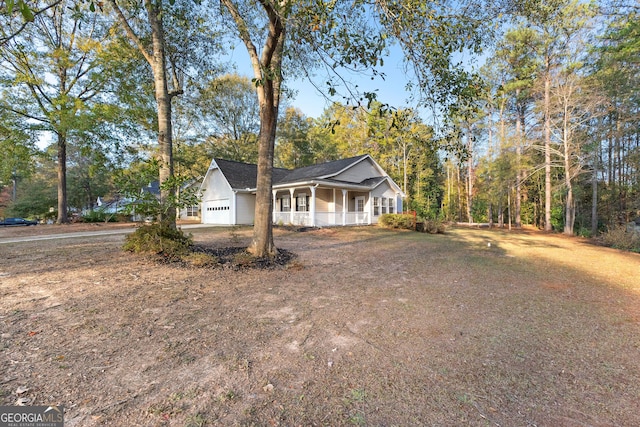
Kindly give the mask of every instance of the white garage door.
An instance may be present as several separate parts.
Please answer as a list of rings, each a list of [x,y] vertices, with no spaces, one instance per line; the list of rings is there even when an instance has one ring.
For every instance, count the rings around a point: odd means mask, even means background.
[[[213,200],[205,201],[203,211],[204,223],[209,224],[222,224],[227,225],[231,224],[230,207],[229,199],[220,199],[218,200]]]

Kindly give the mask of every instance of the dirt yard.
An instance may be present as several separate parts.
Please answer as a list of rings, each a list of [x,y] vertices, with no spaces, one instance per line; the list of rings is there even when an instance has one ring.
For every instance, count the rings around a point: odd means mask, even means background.
[[[77,227],[39,226],[0,230],[0,404],[64,405],[66,426],[184,426],[251,425],[261,426],[418,425],[449,426],[639,426],[640,418],[640,255],[593,246],[584,240],[527,232],[452,229],[444,236],[368,228],[319,230],[303,232],[276,230],[276,245],[298,255],[289,267],[266,270],[198,269],[156,264],[121,251],[123,234],[6,243],[7,239],[20,235],[77,231]],[[190,229],[196,242],[226,247],[248,245],[250,229]],[[93,231],[108,226],[83,226]]]

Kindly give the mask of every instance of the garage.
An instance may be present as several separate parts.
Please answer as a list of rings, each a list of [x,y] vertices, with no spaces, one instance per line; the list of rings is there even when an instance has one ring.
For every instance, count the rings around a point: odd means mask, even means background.
[[[220,199],[216,200],[209,200],[204,202],[203,207],[203,223],[212,224],[219,224],[228,225],[233,223],[231,220],[231,212],[229,199]]]

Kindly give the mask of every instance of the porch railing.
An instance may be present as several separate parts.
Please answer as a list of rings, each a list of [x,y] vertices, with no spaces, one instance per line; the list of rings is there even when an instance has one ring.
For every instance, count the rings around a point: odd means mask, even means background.
[[[369,213],[365,212],[348,212],[344,214],[341,212],[315,212],[315,225],[320,227],[329,226],[356,225],[365,225],[369,223]],[[290,224],[295,225],[312,226],[311,212],[293,212],[293,220],[290,212],[273,212],[273,220],[275,224]]]

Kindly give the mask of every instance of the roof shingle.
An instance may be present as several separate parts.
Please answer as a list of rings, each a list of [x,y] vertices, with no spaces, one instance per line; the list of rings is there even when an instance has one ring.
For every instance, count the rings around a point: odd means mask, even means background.
[[[346,168],[368,156],[366,155],[361,155],[355,157],[333,161],[291,170],[280,168],[273,168],[273,183],[278,184],[289,183],[299,181],[306,181],[334,176]],[[228,181],[233,189],[255,189],[257,184],[257,165],[215,158],[215,162]],[[378,181],[379,177],[366,179],[363,183],[372,179]]]

